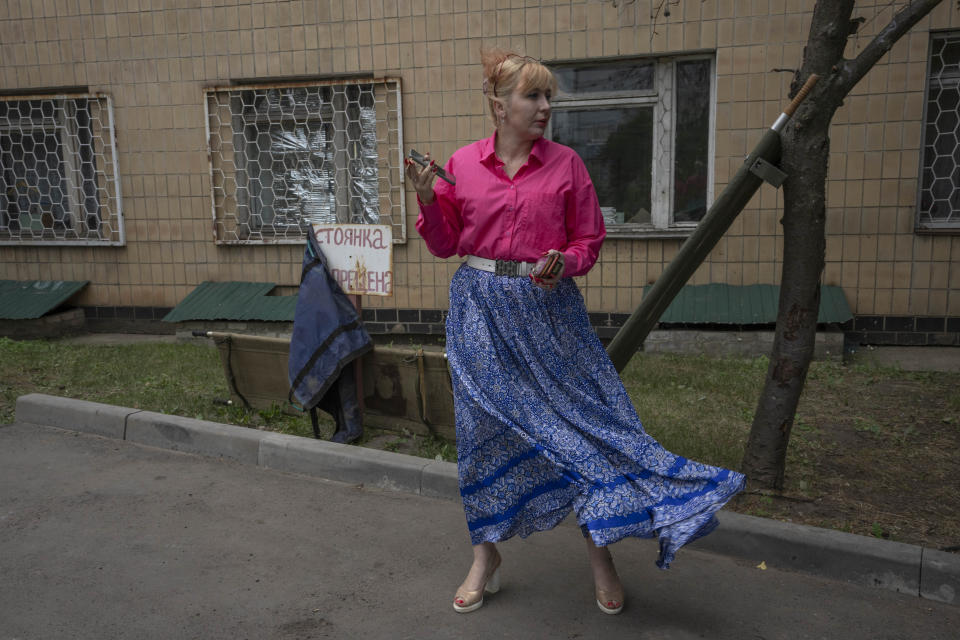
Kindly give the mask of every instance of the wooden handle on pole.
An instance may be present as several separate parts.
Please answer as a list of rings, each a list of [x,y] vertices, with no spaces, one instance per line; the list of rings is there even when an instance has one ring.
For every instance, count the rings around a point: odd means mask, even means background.
[[[783,113],[788,116],[792,117],[797,108],[805,99],[819,79],[818,74],[811,74],[792,101],[786,108]]]

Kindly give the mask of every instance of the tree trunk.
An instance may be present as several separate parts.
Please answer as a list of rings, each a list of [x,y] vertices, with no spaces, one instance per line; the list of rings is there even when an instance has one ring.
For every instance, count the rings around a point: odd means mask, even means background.
[[[779,489],[783,487],[786,452],[795,413],[814,351],[820,295],[820,277],[824,267],[825,245],[825,183],[829,153],[828,131],[819,125],[815,132],[808,129],[799,138],[791,127],[791,133],[783,136],[783,153],[781,166],[790,176],[784,184],[784,214],[783,218],[784,248],[778,317],[773,348],[764,388],[759,401],[743,463],[743,470],[753,482]]]
[[[857,30],[858,22],[850,21],[855,0],[818,0],[815,6],[807,45],[792,87],[794,94],[811,73],[819,74],[821,80],[782,133],[782,168],[789,175],[784,184],[784,258],[775,338],[765,383],[757,408],[741,468],[753,484],[783,489],[787,446],[796,411],[814,350],[820,297],[820,279],[824,267],[825,249],[826,182],[829,156],[829,127],[835,112],[849,92],[901,36],[932,10],[942,0],[914,0],[902,8],[855,60],[844,60],[843,53],[849,36]]]
[[[814,352],[820,293],[820,278],[824,267],[825,251],[826,182],[829,154],[829,124],[839,103],[831,99],[832,70],[842,56],[848,35],[854,0],[820,0],[816,5],[802,67],[794,79],[793,94],[810,73],[821,75],[821,82],[795,115],[794,121],[782,131],[782,168],[788,175],[784,185],[784,213],[783,218],[784,250],[778,314],[774,343],[765,383],[755,415],[742,466],[744,472],[752,482],[766,487],[783,488],[787,447],[796,410]]]

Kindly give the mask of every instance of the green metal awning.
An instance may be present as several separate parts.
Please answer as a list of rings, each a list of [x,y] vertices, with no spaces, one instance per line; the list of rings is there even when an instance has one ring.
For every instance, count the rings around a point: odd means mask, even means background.
[[[294,318],[297,296],[270,296],[266,295],[277,286],[273,283],[229,282],[207,282],[201,284],[189,294],[163,318],[163,322],[178,322],[203,320],[292,322]]]
[[[776,321],[780,289],[779,285],[759,285],[739,286],[721,284],[685,285],[658,321],[667,324],[703,324],[748,325],[774,324]],[[843,323],[854,317],[839,286],[822,286],[818,323]],[[645,296],[652,286],[646,286],[643,291]]]
[[[55,309],[87,285],[90,281],[22,281],[0,280],[0,319],[13,320],[36,319]]]

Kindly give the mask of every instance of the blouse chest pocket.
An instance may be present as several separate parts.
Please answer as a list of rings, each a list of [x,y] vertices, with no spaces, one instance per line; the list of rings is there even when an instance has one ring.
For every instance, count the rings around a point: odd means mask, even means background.
[[[558,193],[545,193],[540,192],[529,194],[524,200],[521,219],[522,225],[525,231],[534,242],[537,249],[545,251],[552,248],[563,248],[566,244],[565,215],[565,201],[563,195]]]

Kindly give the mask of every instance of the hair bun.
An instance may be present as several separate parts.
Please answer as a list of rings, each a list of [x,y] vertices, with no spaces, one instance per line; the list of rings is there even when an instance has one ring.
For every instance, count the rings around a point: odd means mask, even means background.
[[[485,80],[493,80],[498,70],[498,68],[504,61],[513,56],[517,56],[517,54],[498,48],[484,48],[480,50],[484,77]]]

